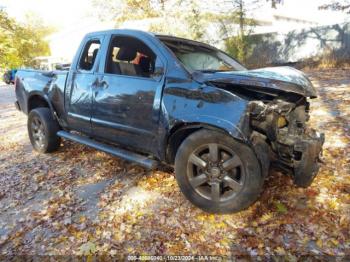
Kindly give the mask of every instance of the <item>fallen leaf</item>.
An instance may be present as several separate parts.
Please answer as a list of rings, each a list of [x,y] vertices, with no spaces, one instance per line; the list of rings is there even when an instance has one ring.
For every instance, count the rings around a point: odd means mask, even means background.
[[[81,256],[82,255],[87,256],[95,254],[96,250],[96,246],[93,242],[89,241],[90,242],[84,243],[82,246],[81,244],[79,251]]]

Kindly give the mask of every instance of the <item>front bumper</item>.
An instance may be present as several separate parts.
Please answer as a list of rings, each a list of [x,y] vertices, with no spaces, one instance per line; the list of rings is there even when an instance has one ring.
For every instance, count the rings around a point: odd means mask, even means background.
[[[325,140],[325,137],[323,133],[319,133],[313,130],[309,130],[309,132],[297,141],[294,146],[294,150],[296,156],[293,160],[293,167],[294,183],[298,186],[303,187],[307,187],[311,184],[315,177],[318,171],[320,162],[320,158],[322,154],[322,147]]]
[[[297,186],[306,187],[311,184],[319,169],[320,157],[322,154],[322,149],[325,139],[325,135],[319,133],[307,126],[307,122],[309,118],[309,104],[306,100],[297,106],[293,103],[282,101],[271,102],[270,104],[264,104],[261,102],[252,101],[250,105],[251,119],[251,125],[254,131],[251,138],[260,137],[260,140],[252,139],[255,151],[260,161],[264,172],[269,166],[269,160],[264,156],[269,155],[269,159],[272,165],[282,170],[286,173],[292,175],[294,182]]]

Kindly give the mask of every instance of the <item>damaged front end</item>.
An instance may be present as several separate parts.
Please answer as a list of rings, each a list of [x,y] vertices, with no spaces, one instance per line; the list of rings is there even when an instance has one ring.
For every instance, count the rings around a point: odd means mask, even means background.
[[[267,175],[271,164],[277,166],[293,176],[295,184],[302,187],[306,187],[310,185],[318,171],[319,167],[320,157],[322,153],[322,146],[324,142],[324,134],[320,134],[306,125],[309,119],[309,104],[308,99],[312,99],[317,97],[317,93],[311,82],[304,73],[293,68],[287,67],[275,67],[252,70],[229,72],[220,72],[209,75],[200,75],[205,81],[217,87],[228,91],[248,101],[248,113],[243,125],[243,133],[250,138],[262,167],[263,174]]]
[[[324,142],[324,135],[317,132],[306,125],[309,118],[309,104],[304,96],[296,102],[288,102],[277,99],[269,102],[255,101],[250,101],[249,105],[251,134],[251,138],[261,162],[264,170],[268,169],[269,161],[274,165],[279,167],[293,176],[294,182],[297,186],[306,187],[310,185],[318,171],[319,167],[320,157],[322,153],[322,146]],[[262,154],[269,154],[269,159],[262,157]]]

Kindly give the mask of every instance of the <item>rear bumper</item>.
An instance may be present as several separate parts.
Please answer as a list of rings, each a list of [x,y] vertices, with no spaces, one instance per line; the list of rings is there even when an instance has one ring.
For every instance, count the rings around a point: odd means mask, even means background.
[[[322,154],[322,147],[325,140],[325,137],[323,133],[319,133],[311,129],[308,134],[304,136],[297,141],[294,146],[294,152],[298,152],[300,153],[298,158],[293,160],[293,164],[294,168],[293,170],[294,176],[294,183],[298,186],[303,187],[307,187],[311,184],[315,177],[318,171],[320,163],[320,158]]]
[[[20,111],[21,111],[20,105],[19,104],[17,100],[14,104],[16,109]]]

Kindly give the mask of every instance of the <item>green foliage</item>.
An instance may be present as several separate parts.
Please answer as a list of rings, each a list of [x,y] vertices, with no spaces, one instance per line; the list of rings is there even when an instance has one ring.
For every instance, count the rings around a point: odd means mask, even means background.
[[[93,0],[93,4],[99,17],[103,20],[108,20],[113,19],[116,23],[116,27],[120,26],[123,22],[133,20],[148,20],[149,26],[149,30],[154,32],[179,36],[207,42],[217,42],[218,39],[213,39],[208,28],[208,24],[219,26],[219,33],[224,42],[226,49],[229,53],[244,63],[251,52],[251,44],[248,36],[250,35],[256,23],[254,19],[247,17],[248,10],[256,9],[261,5],[261,1],[255,0],[244,0],[214,1],[210,4],[217,6],[218,11],[209,11],[205,2],[197,0]],[[266,0],[274,8],[283,1],[280,0]]]
[[[17,68],[23,66],[32,66],[35,64],[34,57],[40,56],[49,55],[50,51],[48,43],[43,38],[53,31],[52,29],[42,26],[42,21],[36,19],[32,16],[27,16],[27,23],[23,24],[18,23],[7,15],[4,11],[0,11],[0,68]]]
[[[189,34],[193,40],[202,40],[205,33],[205,29],[204,26],[205,22],[205,18],[201,12],[201,11],[198,5],[195,1],[191,0],[189,4],[190,10],[190,11],[186,17],[185,20],[187,22],[189,31]]]
[[[93,4],[101,20],[106,20],[113,19],[116,23],[116,28],[126,21],[147,19],[149,23],[149,30],[157,33],[170,34],[199,40],[203,40],[205,32],[207,20],[204,12],[202,9],[203,4],[197,0],[93,0]]]
[[[283,214],[288,212],[288,210],[284,204],[280,202],[275,201],[275,203],[276,211]]]
[[[230,55],[234,57],[239,61],[243,63],[244,63],[247,57],[247,51],[249,44],[248,46],[247,39],[248,39],[247,36],[236,36],[226,39],[224,42],[226,52],[230,54]]]
[[[14,47],[13,45],[14,33],[16,29],[16,26],[13,20],[9,19],[6,14],[2,11],[0,11],[0,58],[1,56],[0,63],[0,67],[2,68],[7,65],[11,67],[14,65],[18,64],[18,55],[17,51]]]
[[[160,10],[164,7],[167,0],[112,0],[92,0],[92,5],[96,8],[96,12],[101,20],[114,20],[117,26],[126,21],[131,20],[135,20],[147,18],[154,18],[162,16]]]
[[[277,5],[282,4],[283,0],[266,0],[266,1],[271,3],[271,7],[274,8],[278,7],[277,6]]]
[[[248,9],[257,8],[258,2],[255,0],[232,0],[232,12],[218,20],[221,22],[221,32],[223,36],[224,40],[224,44],[227,52],[236,58],[243,63],[245,63],[252,50],[251,46],[250,35],[257,23],[254,19],[248,18],[246,14]],[[237,26],[232,27],[228,27],[227,24],[233,24]]]
[[[344,0],[340,1],[332,1],[331,3],[322,5],[318,8],[322,10],[327,10],[340,11],[344,12],[348,14],[350,14],[350,1],[348,0]]]

